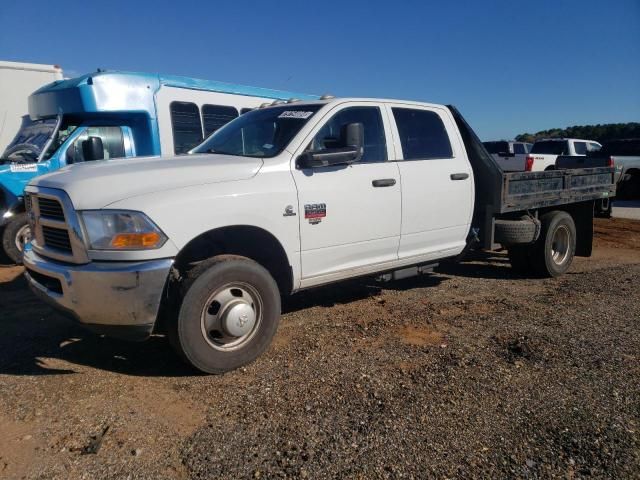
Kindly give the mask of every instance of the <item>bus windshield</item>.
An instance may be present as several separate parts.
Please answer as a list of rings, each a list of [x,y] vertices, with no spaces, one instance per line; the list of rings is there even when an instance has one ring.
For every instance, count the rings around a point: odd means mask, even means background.
[[[262,158],[270,158],[279,154],[308,121],[323,105],[319,104],[310,104],[302,105],[289,104],[253,110],[240,116],[215,132],[200,145],[191,150],[191,153],[211,153]]]
[[[8,160],[20,162],[37,162],[43,150],[54,133],[58,121],[57,117],[34,121],[25,115],[21,127],[15,137],[7,147],[2,157]]]

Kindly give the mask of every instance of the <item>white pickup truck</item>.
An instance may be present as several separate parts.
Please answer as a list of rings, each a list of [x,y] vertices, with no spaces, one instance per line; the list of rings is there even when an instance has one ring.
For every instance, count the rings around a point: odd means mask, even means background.
[[[517,171],[542,171],[555,169],[558,156],[584,156],[589,152],[597,152],[602,146],[596,141],[566,138],[553,138],[551,139],[544,139],[536,141],[531,148],[530,153],[526,154],[517,154],[501,153],[494,157],[504,172]]]
[[[166,333],[179,355],[204,372],[220,373],[251,362],[269,346],[279,324],[281,295],[366,274],[389,280],[428,271],[441,260],[458,258],[469,249],[506,246],[515,269],[553,277],[566,272],[575,255],[591,255],[594,200],[615,194],[612,168],[601,168],[533,173],[503,173],[455,107],[394,100],[356,99],[329,99],[269,106],[244,114],[211,136],[188,156],[101,161],[75,165],[35,179],[27,188],[27,205],[34,238],[25,250],[24,263],[29,284],[40,297],[91,329],[116,336],[142,340],[155,332]]]

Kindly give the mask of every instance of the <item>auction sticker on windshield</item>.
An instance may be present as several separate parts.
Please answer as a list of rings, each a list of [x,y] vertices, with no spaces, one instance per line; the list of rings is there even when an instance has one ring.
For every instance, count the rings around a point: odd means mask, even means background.
[[[278,118],[286,118],[305,119],[309,118],[315,112],[307,111],[285,111],[280,114]]]
[[[15,163],[11,163],[10,166],[10,171],[13,172],[37,172],[37,164],[33,163],[25,164]]]

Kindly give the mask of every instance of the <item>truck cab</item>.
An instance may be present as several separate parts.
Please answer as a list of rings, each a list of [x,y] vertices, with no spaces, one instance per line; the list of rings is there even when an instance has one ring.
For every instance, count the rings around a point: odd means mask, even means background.
[[[229,121],[265,103],[293,99],[317,99],[311,95],[174,76],[136,73],[99,71],[72,79],[56,81],[37,90],[29,98],[29,118],[15,139],[33,138],[29,141],[15,140],[5,153],[0,168],[0,215],[4,250],[14,261],[19,262],[24,243],[30,239],[30,231],[24,210],[23,189],[33,178],[70,165],[90,161],[141,156],[172,155],[183,155]],[[32,132],[36,127],[42,131],[36,143]],[[48,128],[45,136],[44,125]]]

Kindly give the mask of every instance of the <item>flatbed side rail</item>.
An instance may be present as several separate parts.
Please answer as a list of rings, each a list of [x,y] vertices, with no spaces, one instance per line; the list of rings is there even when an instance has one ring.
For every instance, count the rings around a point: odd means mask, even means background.
[[[519,211],[608,198],[615,196],[614,167],[597,167],[566,170],[558,170],[539,172],[516,172],[503,174],[502,198],[500,213]]]

